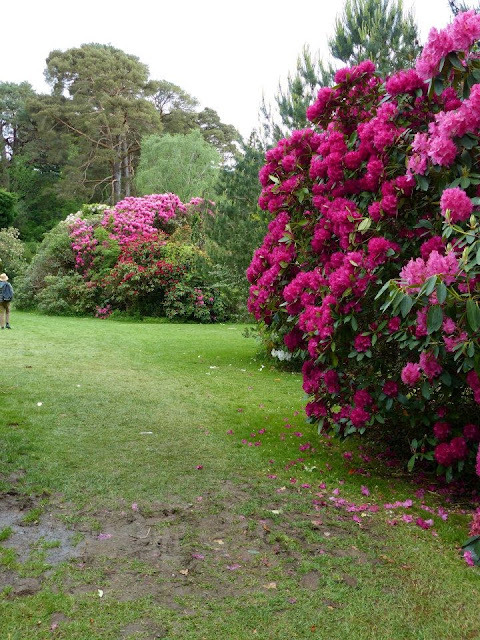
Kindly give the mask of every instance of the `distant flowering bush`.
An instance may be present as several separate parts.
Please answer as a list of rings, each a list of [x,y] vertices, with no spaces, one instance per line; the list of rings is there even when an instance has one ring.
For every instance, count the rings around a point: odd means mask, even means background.
[[[84,205],[81,211],[70,215],[49,233],[29,268],[19,297],[24,307],[37,305],[45,312],[66,314],[91,313],[100,318],[106,318],[116,311],[148,316],[168,316],[192,321],[213,322],[227,317],[223,293],[208,284],[210,259],[205,250],[205,219],[212,214],[212,202],[197,197],[185,204],[174,194],[152,194],[139,198],[129,197],[119,202],[112,209],[105,205]],[[177,295],[180,287],[195,291],[195,303],[191,308],[187,299]],[[175,298],[175,313],[172,312],[172,299]]]
[[[305,409],[310,421],[341,436],[374,430],[410,442],[409,469],[420,459],[433,463],[449,478],[465,469],[480,475],[478,459],[479,438],[480,370],[480,173],[478,169],[480,122],[480,60],[476,49],[480,34],[480,16],[472,10],[461,14],[441,33],[433,29],[415,68],[400,72],[385,80],[378,77],[370,60],[336,73],[334,87],[321,89],[315,102],[306,112],[313,127],[295,132],[266,153],[266,163],[258,175],[263,188],[258,204],[273,216],[262,246],[256,250],[246,275],[251,284],[248,310],[263,324],[269,350],[285,350],[303,360],[303,388],[310,397]]]
[[[96,317],[107,317],[115,309],[139,312],[148,315],[160,315],[206,322],[216,321],[217,292],[209,290],[205,298],[201,289],[195,289],[194,303],[190,308],[188,297],[178,295],[179,288],[191,289],[192,265],[196,262],[209,259],[198,247],[203,228],[203,216],[211,213],[211,203],[197,197],[185,205],[174,193],[150,195],[138,198],[129,197],[119,202],[112,209],[104,208],[100,217],[93,218],[87,215],[69,216],[68,223],[72,249],[75,255],[75,268],[98,292],[103,304],[97,308]],[[192,225],[198,234],[194,245]],[[171,310],[175,299],[175,312]]]

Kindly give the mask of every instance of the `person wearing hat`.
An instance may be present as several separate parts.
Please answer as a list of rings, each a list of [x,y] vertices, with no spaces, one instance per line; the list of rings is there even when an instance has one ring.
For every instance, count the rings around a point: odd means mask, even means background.
[[[8,281],[8,276],[3,272],[0,276],[0,327],[3,331],[4,328],[11,329],[9,322],[10,318],[10,305],[13,298],[13,289],[11,285]]]

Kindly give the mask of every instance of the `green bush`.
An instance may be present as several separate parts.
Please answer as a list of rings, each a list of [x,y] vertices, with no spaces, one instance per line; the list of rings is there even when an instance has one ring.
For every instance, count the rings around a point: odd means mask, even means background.
[[[63,315],[74,315],[91,314],[95,311],[97,304],[95,288],[90,286],[78,273],[73,273],[66,275],[50,275],[45,277],[45,287],[36,295],[35,300],[38,310],[46,314]]]

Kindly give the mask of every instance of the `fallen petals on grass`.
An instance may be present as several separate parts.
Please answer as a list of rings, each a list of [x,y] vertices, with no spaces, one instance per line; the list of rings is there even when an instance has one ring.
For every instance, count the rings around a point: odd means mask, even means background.
[[[112,534],[108,533],[100,533],[97,538],[99,540],[106,540],[112,538]]]
[[[366,496],[368,496],[370,495],[370,491],[369,490],[367,487],[362,485],[361,489],[361,493]]]
[[[421,528],[426,530],[430,529],[433,525],[433,520],[429,519],[430,520],[425,520],[420,517],[416,519],[415,523]]]
[[[472,552],[467,550],[468,551],[465,551],[463,556],[465,561],[468,565],[472,567],[476,565],[475,564],[473,557]]]
[[[228,565],[227,568],[228,570],[233,571],[237,570],[242,567],[241,566],[240,564],[231,564],[233,565]]]
[[[192,556],[192,558],[199,560],[204,560],[205,556],[203,554],[199,553],[193,553]]]
[[[203,469],[203,465],[197,465],[196,468],[197,470],[201,470]]]
[[[138,505],[135,501],[133,504],[132,502],[131,509],[134,511],[138,511],[139,509]]]

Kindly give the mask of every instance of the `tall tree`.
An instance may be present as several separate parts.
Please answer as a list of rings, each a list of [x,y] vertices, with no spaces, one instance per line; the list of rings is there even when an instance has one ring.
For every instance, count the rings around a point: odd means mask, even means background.
[[[151,135],[145,138],[142,142],[140,161],[136,177],[136,185],[139,195],[170,192],[176,193],[183,202],[187,202],[193,197],[201,197],[212,198],[221,157],[214,147],[204,140],[199,130],[193,130],[186,135],[180,134]]]
[[[36,95],[29,83],[25,82],[18,84],[6,82],[0,82],[0,184],[9,189],[9,175],[8,168],[14,156],[20,153],[22,148],[31,138],[33,134],[33,127],[30,121],[27,108],[28,99]]]
[[[241,137],[238,131],[232,125],[228,125],[222,122],[217,112],[213,109],[206,107],[196,116],[196,122],[204,139],[214,147],[222,156],[224,163],[229,163],[234,157],[237,151],[237,147],[235,143],[241,142]]]
[[[318,56],[314,57],[306,46],[298,59],[295,73],[288,75],[286,87],[280,84],[275,100],[279,120],[270,107],[263,104],[260,109],[260,119],[264,130],[270,133],[269,146],[293,130],[304,128],[307,124],[305,113],[307,106],[312,103],[320,87],[332,84],[335,69],[339,64],[351,66],[370,58],[382,74],[387,75],[399,69],[412,67],[420,50],[418,39],[418,31],[412,12],[404,12],[402,0],[345,0],[343,11],[336,19],[333,36],[328,41],[332,61],[325,62]]]
[[[147,98],[155,92],[155,84],[148,81],[148,68],[137,58],[109,45],[95,44],[86,44],[66,51],[52,51],[47,59],[46,78],[52,88],[52,97],[39,106],[37,116],[46,123],[53,122],[56,129],[68,137],[74,148],[63,174],[66,190],[70,188],[72,193],[79,194],[78,185],[82,187],[81,193],[88,200],[109,200],[113,203],[131,193],[132,175],[138,159],[141,137],[161,129],[161,120],[158,112]]]
[[[196,127],[196,109],[199,104],[197,100],[177,85],[162,79],[156,83],[157,86],[154,94],[151,99],[160,116],[164,132],[170,134],[187,133]]]
[[[209,236],[217,244],[218,250],[212,250],[215,260],[243,278],[245,271],[249,264],[254,250],[260,243],[266,231],[268,215],[259,208],[258,203],[261,188],[258,179],[258,173],[264,162],[264,149],[258,136],[254,132],[247,143],[243,143],[234,168],[226,167],[221,170],[216,189],[216,215],[210,222]]]
[[[275,99],[283,125],[289,130],[305,128],[308,124],[306,117],[306,109],[315,99],[320,87],[331,84],[334,72],[331,65],[325,65],[319,56],[313,56],[306,44],[297,59],[295,75],[288,73],[287,84],[285,88],[280,83]],[[275,133],[277,138],[285,132],[281,129]]]
[[[447,0],[453,15],[456,16],[459,12],[467,11],[473,7],[468,6],[467,2],[460,0]],[[480,6],[477,2],[477,4],[475,8],[477,12],[480,8]]]
[[[403,0],[346,0],[344,7],[343,14],[336,19],[334,35],[329,41],[329,46],[332,56],[348,65],[354,65],[366,59],[372,59],[381,75],[387,75],[397,70],[412,67],[420,51],[418,36],[418,29],[414,19],[412,11],[404,13]]]

